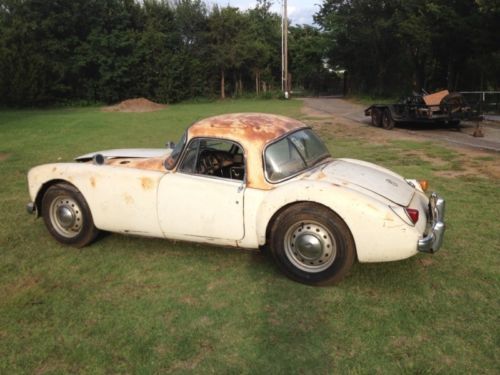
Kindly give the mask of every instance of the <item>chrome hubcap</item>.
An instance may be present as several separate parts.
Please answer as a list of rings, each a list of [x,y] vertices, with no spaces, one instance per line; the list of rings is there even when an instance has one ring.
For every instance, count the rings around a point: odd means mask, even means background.
[[[71,196],[59,196],[52,201],[50,208],[50,218],[54,228],[57,233],[65,237],[70,238],[77,236],[82,231],[83,218],[81,209],[76,201]]]
[[[311,221],[300,222],[290,227],[285,236],[284,241],[285,253],[290,262],[303,271],[314,273],[324,271],[334,262],[336,255],[336,243],[334,237],[326,227],[319,223]]]
[[[66,206],[59,206],[56,211],[57,218],[62,227],[67,228],[69,228],[74,224],[75,220],[75,214],[73,210]]]
[[[323,252],[323,248],[321,240],[316,236],[312,234],[306,234],[302,234],[298,236],[293,244],[296,248],[298,254],[307,260],[316,260],[321,257]]]

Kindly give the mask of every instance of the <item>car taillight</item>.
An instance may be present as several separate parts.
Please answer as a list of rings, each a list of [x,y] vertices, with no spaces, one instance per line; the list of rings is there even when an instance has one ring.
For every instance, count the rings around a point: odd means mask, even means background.
[[[419,217],[419,211],[416,209],[409,208],[405,208],[405,210],[408,216],[413,223],[414,224],[418,221]]]

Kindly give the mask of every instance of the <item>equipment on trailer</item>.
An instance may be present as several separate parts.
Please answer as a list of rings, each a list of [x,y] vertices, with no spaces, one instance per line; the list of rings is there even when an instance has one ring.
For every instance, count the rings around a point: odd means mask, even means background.
[[[374,104],[365,110],[365,115],[371,117],[371,121],[374,126],[382,127],[386,129],[392,129],[398,123],[406,122],[417,123],[435,123],[448,124],[454,126],[458,126],[461,120],[477,121],[481,121],[482,117],[478,108],[472,108],[460,93],[451,93],[447,90],[443,90],[429,95],[425,90],[421,95],[415,93],[411,96],[403,99],[399,102],[395,104]]]

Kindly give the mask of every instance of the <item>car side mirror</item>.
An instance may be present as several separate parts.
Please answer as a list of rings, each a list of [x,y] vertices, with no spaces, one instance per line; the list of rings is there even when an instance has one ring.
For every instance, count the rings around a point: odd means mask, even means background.
[[[174,149],[175,147],[175,143],[171,141],[167,141],[165,145],[167,149]]]

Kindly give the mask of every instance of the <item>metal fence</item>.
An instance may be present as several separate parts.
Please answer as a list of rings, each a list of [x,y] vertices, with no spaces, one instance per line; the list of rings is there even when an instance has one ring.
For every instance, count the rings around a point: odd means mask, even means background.
[[[476,107],[480,109],[480,113],[491,114],[500,114],[500,91],[463,91],[461,93],[469,104],[473,107]]]

